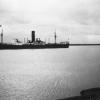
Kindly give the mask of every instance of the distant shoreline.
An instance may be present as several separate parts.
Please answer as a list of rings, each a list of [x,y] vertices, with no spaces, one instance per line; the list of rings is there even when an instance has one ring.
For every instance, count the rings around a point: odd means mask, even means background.
[[[73,43],[69,44],[69,46],[100,46],[100,44],[71,44]]]

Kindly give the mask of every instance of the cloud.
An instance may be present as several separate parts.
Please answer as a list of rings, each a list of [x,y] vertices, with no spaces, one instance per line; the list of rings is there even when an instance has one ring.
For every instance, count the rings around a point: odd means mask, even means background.
[[[99,14],[100,8],[100,2],[97,0],[93,1],[95,0],[90,0],[92,1],[89,0],[85,1],[87,0],[80,2],[80,3],[77,8],[75,12],[71,14],[74,16],[74,20],[78,22],[83,25],[100,25],[100,12]]]
[[[100,6],[99,8],[100,2],[97,0],[76,0],[78,1],[72,0],[42,0],[44,1],[38,0],[5,0],[1,0],[1,4],[0,11],[1,15],[4,15],[4,17],[7,17],[3,14],[5,14],[13,20],[15,20],[15,24],[16,23],[18,19],[19,25],[22,21],[22,23],[30,21],[31,24],[33,22],[38,23],[44,23],[49,24],[49,23],[62,24],[68,25],[68,24],[73,26],[73,24],[91,25],[92,24],[100,24],[100,14],[98,13],[100,10]],[[8,19],[9,21],[9,18]]]
[[[98,0],[59,0],[20,0],[0,0],[0,24],[6,25],[9,31],[9,33],[14,34],[14,31],[19,32],[19,31],[25,32],[23,28],[22,30],[22,26],[26,28],[24,29],[28,31],[32,26],[44,26],[56,28],[59,33],[69,32],[70,33],[73,35],[78,35],[99,34],[100,32],[99,28],[100,24],[100,1]],[[30,24],[30,28],[28,28],[24,26],[28,24],[29,26]],[[43,31],[44,30],[39,28],[42,34]],[[48,34],[52,31],[49,31],[49,32],[45,34]]]

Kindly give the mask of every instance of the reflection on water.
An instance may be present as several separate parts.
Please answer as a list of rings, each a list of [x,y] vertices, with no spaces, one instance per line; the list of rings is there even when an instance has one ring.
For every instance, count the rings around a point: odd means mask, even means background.
[[[100,47],[98,46],[92,47],[94,46],[88,47],[83,46],[85,47],[71,47],[68,49],[53,49],[33,50],[1,50],[0,53],[0,100],[50,100],[54,100],[58,98],[62,98],[71,96],[76,95],[78,95],[80,91],[86,88],[88,88],[100,86],[99,71],[100,73],[100,61],[99,63],[100,55]]]

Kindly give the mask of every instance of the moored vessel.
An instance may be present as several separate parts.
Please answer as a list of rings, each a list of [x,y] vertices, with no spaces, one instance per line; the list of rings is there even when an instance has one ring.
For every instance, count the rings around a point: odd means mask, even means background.
[[[56,31],[54,35],[55,42],[53,43],[47,43],[43,41],[39,38],[35,38],[35,31],[32,31],[31,36],[31,40],[28,40],[27,38],[27,42],[23,41],[25,42],[23,43],[17,39],[13,39],[17,42],[15,43],[4,43],[3,40],[3,30],[2,28],[1,37],[0,50],[9,49],[48,49],[53,48],[51,49],[56,48],[68,48],[69,46],[69,42],[68,41],[64,42],[57,43],[56,40],[57,36],[56,35]]]

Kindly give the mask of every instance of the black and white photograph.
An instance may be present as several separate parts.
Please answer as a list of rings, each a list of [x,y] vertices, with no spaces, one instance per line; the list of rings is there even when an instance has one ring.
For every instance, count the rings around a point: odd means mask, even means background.
[[[0,100],[100,100],[100,0],[0,0]]]

